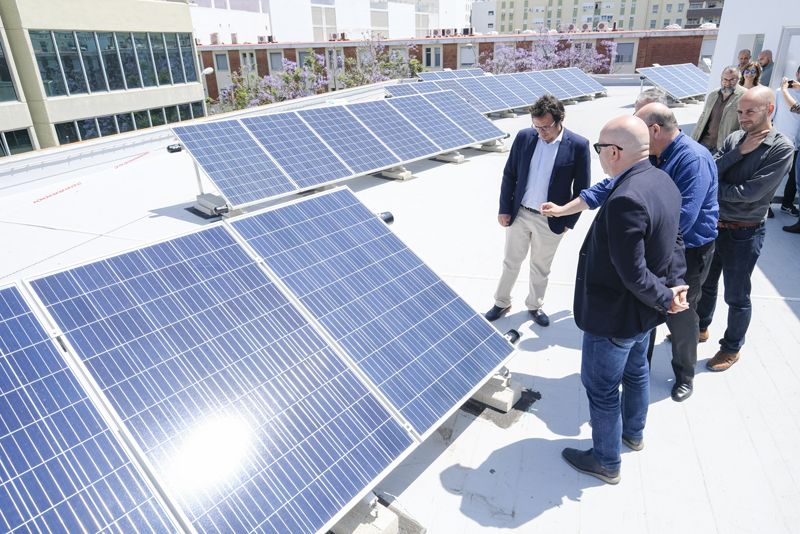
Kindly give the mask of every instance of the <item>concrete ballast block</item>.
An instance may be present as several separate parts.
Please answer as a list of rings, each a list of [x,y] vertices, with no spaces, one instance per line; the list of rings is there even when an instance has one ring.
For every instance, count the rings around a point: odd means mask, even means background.
[[[491,377],[487,383],[472,397],[473,400],[485,404],[505,413],[509,412],[516,402],[520,399],[522,392],[522,385],[511,378],[510,374],[507,370]]]
[[[398,534],[399,528],[399,520],[396,514],[379,503],[377,497],[372,493],[368,493],[366,497],[358,502],[331,530],[335,534]]]
[[[436,156],[436,160],[446,162],[457,164],[463,163],[466,159],[459,152],[455,151]]]

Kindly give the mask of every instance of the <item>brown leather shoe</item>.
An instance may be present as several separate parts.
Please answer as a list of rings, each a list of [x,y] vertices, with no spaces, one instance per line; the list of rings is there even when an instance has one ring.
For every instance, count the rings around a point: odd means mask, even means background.
[[[707,367],[709,370],[717,372],[726,370],[739,360],[740,356],[740,353],[732,354],[719,350],[707,363]]]
[[[709,335],[708,330],[707,330],[700,332],[698,342],[701,343],[705,342],[709,339]],[[670,333],[665,336],[666,337],[668,341],[672,342],[672,334]]]

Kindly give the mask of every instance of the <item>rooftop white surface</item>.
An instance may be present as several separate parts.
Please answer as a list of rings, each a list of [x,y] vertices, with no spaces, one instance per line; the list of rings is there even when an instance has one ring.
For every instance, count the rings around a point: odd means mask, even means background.
[[[709,343],[701,344],[694,395],[681,405],[669,399],[673,377],[665,326],[660,327],[652,369],[651,402],[643,452],[632,452],[623,446],[622,483],[608,486],[567,466],[559,454],[564,447],[590,448],[589,407],[579,378],[581,336],[571,313],[577,255],[593,216],[589,211],[565,237],[555,258],[545,306],[553,325],[543,329],[530,321],[523,304],[527,283],[525,268],[517,284],[513,313],[495,323],[500,332],[516,327],[522,334],[518,354],[508,365],[516,380],[542,395],[513,426],[504,430],[487,419],[459,411],[375,489],[433,533],[515,532],[748,532],[800,532],[800,328],[800,237],[780,230],[797,220],[779,212],[767,222],[767,239],[753,277],[753,318],[739,364],[724,373],[708,373],[704,362],[714,354],[725,327],[726,308],[721,293]],[[192,230],[209,222],[186,211],[197,193],[197,180],[188,154],[157,149],[139,158],[136,151],[66,181],[11,188],[0,200],[0,284],[27,278]],[[480,312],[490,309],[502,262],[503,230],[496,221],[500,179],[508,155],[465,150],[466,164],[456,165],[424,160],[406,166],[418,179],[396,183],[369,176],[344,182],[372,211],[392,211],[396,221],[392,229]],[[609,97],[567,107],[565,126],[595,142],[604,123],[614,117],[630,113],[639,87],[609,87]],[[691,129],[702,109],[701,104],[674,110],[679,123]],[[495,123],[513,136],[531,123],[528,115],[513,119],[496,119]],[[598,161],[593,153],[593,182],[604,178]]]

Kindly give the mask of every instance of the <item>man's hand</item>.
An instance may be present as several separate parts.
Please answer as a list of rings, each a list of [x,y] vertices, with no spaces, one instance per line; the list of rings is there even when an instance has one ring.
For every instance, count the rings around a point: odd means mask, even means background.
[[[498,217],[498,221],[500,225],[504,227],[508,227],[510,225],[511,217],[509,214],[499,214]]]
[[[742,155],[745,155],[752,152],[762,144],[770,130],[763,130],[759,132],[748,133],[745,141],[739,146],[739,150]]]
[[[546,202],[541,205],[540,209],[540,213],[548,217],[560,217],[563,213],[565,211],[563,206],[560,206],[551,202]]]
[[[690,308],[686,299],[687,293],[689,286],[685,285],[670,288],[673,293],[672,305],[668,313],[673,314],[681,312]]]

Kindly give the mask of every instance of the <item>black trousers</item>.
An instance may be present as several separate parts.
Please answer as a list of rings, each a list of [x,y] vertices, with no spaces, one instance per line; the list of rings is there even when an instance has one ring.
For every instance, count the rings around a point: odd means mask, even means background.
[[[702,286],[708,276],[714,254],[714,240],[697,248],[686,248],[685,253],[687,272],[684,279],[689,288],[687,295],[689,309],[675,314],[669,314],[667,318],[667,325],[672,335],[672,365],[677,383],[691,382],[694,376],[697,359],[697,348],[700,333],[697,307],[702,295]],[[647,360],[651,362],[654,346],[653,335],[651,335],[650,347]]]
[[[797,192],[796,173],[796,168],[798,155],[798,151],[795,152],[792,168],[789,174],[783,195],[782,207],[789,207],[793,206],[795,196]]]

